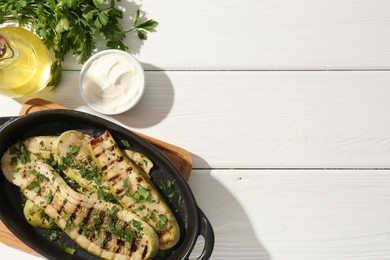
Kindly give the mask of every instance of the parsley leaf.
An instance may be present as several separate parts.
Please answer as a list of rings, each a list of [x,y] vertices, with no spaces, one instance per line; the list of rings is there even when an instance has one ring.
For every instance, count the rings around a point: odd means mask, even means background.
[[[121,140],[120,140],[122,145],[123,145],[125,149],[127,149],[131,148],[131,146],[128,140],[123,139]]]
[[[130,243],[132,242],[135,237],[135,232],[128,228],[126,228],[125,231],[125,240]]]
[[[147,33],[150,32],[154,32],[157,26],[158,26],[158,22],[152,19],[150,19],[146,21],[141,23],[140,20],[140,12],[141,11],[137,10],[133,28],[127,31],[135,31],[140,39],[143,40],[147,40]]]
[[[80,151],[80,146],[72,146],[68,148],[68,153],[73,154],[74,154]]]
[[[35,181],[31,182],[26,188],[28,190],[33,191],[37,193],[40,191],[40,187],[39,182]]]
[[[73,255],[76,251],[76,249],[66,246],[68,245],[63,245],[63,250],[69,254]]]
[[[55,241],[59,239],[59,237],[60,237],[58,232],[57,231],[53,231],[50,235],[49,237],[50,241]]]
[[[159,215],[159,219],[156,225],[156,227],[157,231],[161,231],[163,229],[168,226],[168,221],[169,221],[167,217],[165,215],[161,214]]]
[[[133,194],[133,198],[138,202],[142,202],[147,200],[149,198],[150,194],[150,192],[145,188],[140,185],[138,185],[137,191]]]

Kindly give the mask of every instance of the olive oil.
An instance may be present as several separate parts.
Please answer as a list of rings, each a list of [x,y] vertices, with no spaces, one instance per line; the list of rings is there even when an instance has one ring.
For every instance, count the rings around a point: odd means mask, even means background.
[[[49,51],[39,37],[30,31],[20,27],[5,27],[0,29],[0,94],[15,98],[33,94],[45,88],[51,79],[51,65],[52,63]]]

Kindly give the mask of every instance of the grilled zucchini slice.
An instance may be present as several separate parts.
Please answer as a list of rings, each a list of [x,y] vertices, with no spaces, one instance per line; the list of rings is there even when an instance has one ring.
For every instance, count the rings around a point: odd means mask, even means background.
[[[159,246],[159,241],[157,235],[151,227],[134,213],[119,206],[114,204],[97,200],[90,196],[73,191],[54,169],[50,165],[40,162],[24,164],[17,173],[18,177],[14,179],[14,184],[20,187],[25,196],[36,204],[43,208],[46,214],[52,218],[61,229],[65,232],[79,245],[91,253],[96,255],[105,259],[151,259],[157,254]]]
[[[176,219],[171,210],[149,178],[134,162],[130,160],[124,155],[114,139],[107,130],[103,135],[94,139],[90,142],[93,156],[98,166],[102,170],[104,180],[108,183],[112,193],[117,196],[118,200],[123,207],[130,209],[152,226],[159,236],[160,244],[160,249],[165,250],[171,248],[178,242],[180,235],[179,227]]]
[[[48,160],[52,159],[52,146],[55,141],[57,137],[55,136],[37,136],[35,137],[31,137],[24,140],[16,143],[9,147],[3,155],[1,159],[1,168],[4,175],[7,180],[12,183],[16,169],[29,162],[34,162],[40,160]]]
[[[64,174],[68,177],[76,182],[81,188],[79,191],[85,194],[98,194],[99,189],[106,194],[111,194],[109,187],[102,183],[102,175],[91,156],[91,153],[89,147],[89,141],[93,139],[92,137],[75,130],[69,130],[59,135],[53,145],[53,154],[56,161],[64,167]]]
[[[92,158],[89,142],[94,138],[77,130],[70,130],[61,134],[54,143],[53,150],[54,157],[58,162],[66,167],[65,174],[71,179],[78,183],[82,188],[81,193],[96,194],[100,199],[104,199],[108,201],[115,202],[115,198],[111,193],[111,191],[107,183],[102,180],[102,172],[97,167],[95,162]],[[134,159],[138,165],[149,172],[153,165],[152,161],[143,154],[129,150],[125,150],[125,154],[130,158]]]
[[[1,158],[1,168],[4,175],[8,181],[12,183],[14,178],[16,177],[17,170],[25,164],[29,162],[33,162],[45,160],[52,160],[52,146],[57,137],[55,136],[37,136],[35,137],[31,137],[16,143],[9,148],[7,150]],[[56,224],[43,212],[43,209],[29,200],[27,200],[23,208],[23,212],[26,219],[32,226],[47,229],[52,229],[57,228]]]

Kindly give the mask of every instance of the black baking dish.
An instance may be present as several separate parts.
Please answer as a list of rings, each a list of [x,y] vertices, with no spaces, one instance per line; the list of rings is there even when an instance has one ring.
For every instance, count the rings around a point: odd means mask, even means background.
[[[214,234],[211,224],[197,205],[193,195],[186,181],[178,170],[163,154],[147,141],[127,129],[112,122],[90,114],[71,110],[48,110],[33,113],[25,116],[0,119],[0,156],[4,153],[9,146],[17,141],[33,136],[44,135],[58,135],[63,132],[72,129],[80,131],[96,137],[100,135],[107,129],[118,140],[128,140],[131,144],[132,149],[143,153],[151,159],[155,165],[150,174],[154,183],[157,188],[168,180],[175,180],[173,188],[180,196],[180,204],[178,199],[169,200],[168,195],[172,190],[163,189],[159,190],[175,214],[179,223],[181,231],[181,237],[179,243],[172,249],[158,255],[155,259],[169,259],[173,260],[188,259],[199,236],[203,236],[205,241],[203,250],[198,259],[209,259],[214,248]],[[19,239],[43,256],[49,259],[99,259],[81,248],[65,235],[61,236],[61,241],[50,241],[48,231],[32,227],[25,221],[22,210],[23,196],[18,187],[8,182],[1,172],[0,177],[0,219]],[[72,256],[63,250],[63,244],[78,249]]]

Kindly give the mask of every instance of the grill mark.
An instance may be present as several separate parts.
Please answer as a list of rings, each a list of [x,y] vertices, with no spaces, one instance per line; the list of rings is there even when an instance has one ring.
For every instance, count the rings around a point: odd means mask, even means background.
[[[88,238],[90,241],[94,241],[96,237],[96,232],[91,232]]]
[[[129,166],[126,170],[126,172],[130,174],[131,172],[132,174],[133,168],[134,167]]]
[[[100,137],[93,139],[90,141],[90,145],[91,145],[93,149],[98,146],[102,143],[103,143],[103,138],[101,135]],[[100,152],[95,154],[95,155],[97,158],[103,155],[105,151],[105,149],[104,149]]]
[[[85,217],[84,216],[82,223],[83,221],[84,225],[87,225],[89,223],[91,214],[93,210],[92,206],[91,208],[89,208]]]
[[[101,136],[97,138],[91,140],[90,143],[92,146],[96,146],[100,144],[103,140],[103,136]]]
[[[118,195],[122,193],[123,191],[124,193],[124,189],[122,187],[121,189],[117,189],[115,193],[117,194],[115,195]]]
[[[107,169],[107,165],[105,165],[102,167],[102,171],[105,171]]]
[[[117,241],[117,246],[120,247],[116,250],[119,252],[126,246],[126,241],[124,241],[120,239],[119,240],[119,236],[117,240],[116,243]],[[128,225],[129,227],[128,223],[120,221],[117,222],[122,225],[124,231],[125,230],[128,228]]]
[[[125,243],[126,245],[125,241],[122,240],[118,238],[116,241],[117,248],[116,248],[115,252],[118,253],[122,252],[124,247],[125,247]]]
[[[130,249],[131,253],[135,252],[137,250],[138,246],[135,238],[134,240],[133,238]]]
[[[110,151],[114,151],[117,146],[114,144],[110,145],[112,146],[107,147],[107,150]]]
[[[117,243],[116,243],[119,247],[117,251],[121,249],[121,246],[122,248],[125,244],[125,242],[123,240],[119,239],[117,239]]]
[[[104,211],[100,211],[99,216],[101,223],[105,223],[104,222],[106,215]]]
[[[100,152],[95,154],[95,155],[97,158],[101,156],[104,152],[104,151]]]
[[[105,231],[106,238],[103,244],[103,248],[107,249],[108,248],[107,246],[108,242],[112,240],[112,236],[111,232],[107,231]]]
[[[102,136],[103,136],[103,138],[107,137],[109,135],[108,132],[109,131],[105,131]]]
[[[105,164],[102,168],[103,171],[106,170],[111,167],[117,163],[117,159],[111,159],[110,161]]]
[[[144,249],[142,253],[142,259],[145,259],[146,255],[148,251],[148,245],[145,245]]]
[[[73,221],[76,217],[77,212],[80,210],[81,206],[79,203],[76,207],[76,208],[73,212],[70,217],[71,220]]]
[[[60,207],[57,211],[59,215],[61,215],[63,208],[64,210],[64,206],[62,203]]]
[[[117,174],[115,175],[108,180],[110,182],[115,182],[120,176],[120,174]]]
[[[52,200],[50,204],[57,212],[59,215],[64,210],[64,206],[65,206],[62,202],[61,198],[60,200],[61,192],[59,191],[54,191],[56,192],[52,192]],[[58,193],[60,194],[59,196],[57,195]]]
[[[112,238],[107,245],[107,248],[109,248],[109,250],[115,252],[119,251],[120,252],[122,250],[121,245],[122,242],[121,241],[119,238],[119,236],[115,234],[112,234]]]

